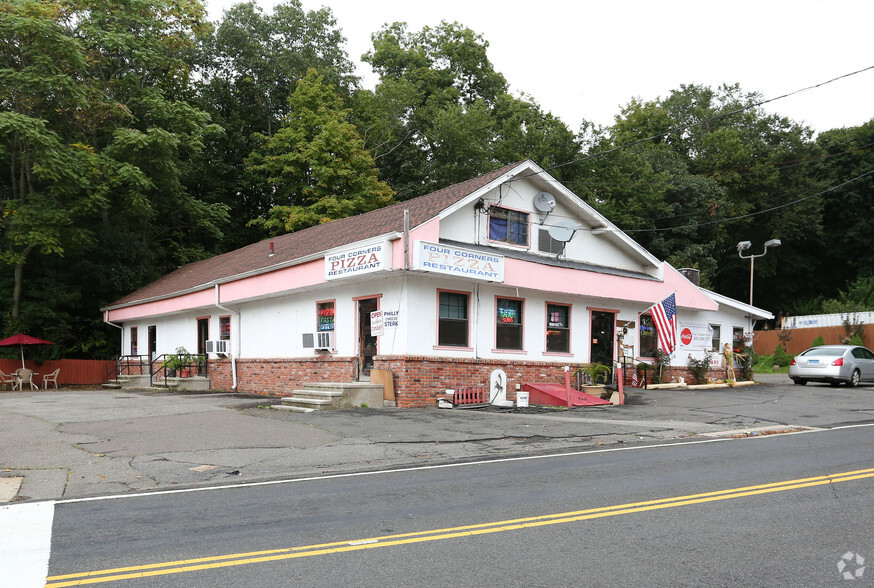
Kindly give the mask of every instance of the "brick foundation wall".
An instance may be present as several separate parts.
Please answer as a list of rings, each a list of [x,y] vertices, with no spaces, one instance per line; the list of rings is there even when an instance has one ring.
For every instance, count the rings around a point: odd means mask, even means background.
[[[687,384],[702,384],[707,382],[697,382],[693,373],[687,367],[669,366],[666,369],[662,379],[664,383],[677,382],[681,376]],[[727,376],[724,368],[709,369],[706,375],[706,378],[721,381]],[[625,385],[630,386],[635,368],[628,367],[625,371]],[[646,372],[647,384],[653,384],[654,370],[651,365]],[[741,379],[742,371],[741,367],[735,367],[735,373],[737,380]],[[638,378],[642,381],[644,375],[643,370],[638,370]]]
[[[238,387],[236,391],[245,393],[282,396],[292,394],[293,390],[301,388],[304,382],[330,382],[345,383],[352,382],[356,379],[355,358],[330,356],[324,357],[277,359],[236,359]],[[210,360],[209,368],[210,386],[212,390],[231,390],[233,383],[231,360],[227,359]]]
[[[549,362],[534,362],[510,361],[499,359],[467,359],[403,356],[376,356],[374,368],[391,370],[393,374],[397,406],[407,408],[434,406],[438,397],[442,397],[447,389],[454,389],[460,386],[484,386],[488,389],[490,374],[495,369],[504,369],[508,380],[506,387],[508,400],[515,400],[516,384],[535,382],[564,383],[563,365]],[[580,364],[569,364],[573,373]]]
[[[506,387],[508,400],[515,401],[516,384],[539,382],[565,383],[563,365],[570,365],[572,375],[581,364],[559,364],[550,362],[522,361],[509,361],[501,359],[468,359],[415,356],[375,356],[373,369],[386,369],[392,371],[397,407],[404,408],[428,407],[436,405],[436,399],[444,395],[446,389],[454,389],[461,386],[488,386],[491,372],[499,368],[504,370],[508,379]],[[290,395],[307,382],[325,382],[348,383],[356,381],[356,359],[351,357],[324,356],[324,357],[277,359],[237,359],[238,392],[279,396]],[[212,359],[209,363],[210,386],[214,390],[232,390],[232,368],[230,359]],[[670,366],[663,380],[667,382],[683,377],[687,383],[694,383],[694,376],[687,368]],[[725,376],[724,369],[708,371],[709,378],[721,379]],[[625,373],[625,385],[630,386],[634,369],[629,367]],[[653,370],[647,369],[647,381],[652,384]]]

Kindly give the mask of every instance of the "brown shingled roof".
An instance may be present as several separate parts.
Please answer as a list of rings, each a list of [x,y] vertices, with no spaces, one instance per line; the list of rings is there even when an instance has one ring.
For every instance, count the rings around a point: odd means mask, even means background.
[[[283,264],[337,247],[380,235],[403,230],[403,210],[410,210],[410,227],[416,227],[435,217],[443,210],[521,164],[517,162],[477,177],[416,198],[352,217],[336,220],[299,231],[264,240],[230,252],[185,265],[111,304],[109,308],[170,296],[207,287],[214,281]],[[274,244],[274,256],[268,258],[269,242]]]

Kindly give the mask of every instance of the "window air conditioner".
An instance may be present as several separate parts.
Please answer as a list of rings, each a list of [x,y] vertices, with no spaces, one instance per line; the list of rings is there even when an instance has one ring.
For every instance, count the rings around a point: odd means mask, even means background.
[[[206,340],[206,353],[221,354],[228,355],[230,352],[230,340]]]
[[[304,348],[309,348],[319,350],[331,350],[334,346],[334,333],[331,331],[324,331],[326,332],[306,333],[302,333],[302,344]]]

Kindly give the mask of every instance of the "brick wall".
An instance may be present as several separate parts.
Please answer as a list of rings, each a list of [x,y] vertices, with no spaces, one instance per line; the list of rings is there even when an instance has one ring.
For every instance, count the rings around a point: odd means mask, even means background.
[[[301,388],[302,384],[308,382],[353,382],[356,377],[354,357],[323,357],[280,359],[236,359],[237,368],[238,392],[268,395],[291,395],[294,389]],[[233,383],[231,359],[210,360],[209,372],[211,390],[230,390]]]
[[[564,383],[563,365],[547,362],[530,362],[489,359],[466,359],[405,356],[376,356],[374,367],[378,369],[390,369],[393,374],[397,406],[406,408],[434,406],[437,398],[445,395],[445,390],[463,386],[479,385],[488,387],[491,371],[500,368],[506,372],[508,381],[506,387],[508,400],[515,400],[516,384],[535,382],[545,382]],[[580,364],[569,364],[573,372]]]
[[[508,379],[506,387],[508,400],[515,401],[516,384],[539,382],[565,383],[563,365],[549,362],[513,361],[494,359],[467,359],[418,356],[376,356],[373,368],[392,370],[397,406],[403,408],[411,408],[435,406],[437,398],[444,395],[446,389],[454,389],[461,386],[488,386],[491,372],[499,368],[504,370]],[[356,359],[351,357],[326,356],[322,357],[282,359],[237,359],[238,392],[281,396],[290,394],[307,382],[325,382],[350,383],[356,380]],[[210,360],[209,373],[212,390],[230,390],[232,385],[231,363],[229,359]],[[683,376],[687,383],[694,383],[694,378],[687,368],[670,366],[665,382]],[[720,379],[724,377],[724,370],[712,370],[707,376]],[[625,385],[630,386],[633,368],[626,369]],[[652,383],[652,369],[647,371],[647,382]],[[581,364],[568,364],[573,373]]]

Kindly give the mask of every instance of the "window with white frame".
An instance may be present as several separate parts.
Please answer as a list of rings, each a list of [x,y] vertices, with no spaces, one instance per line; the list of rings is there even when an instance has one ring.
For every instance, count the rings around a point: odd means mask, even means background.
[[[745,344],[744,339],[744,331],[743,327],[733,327],[732,332],[732,347],[735,352],[741,352]]]
[[[721,329],[720,325],[711,324],[710,326],[712,330],[711,339],[711,351],[716,352],[721,352]]]

